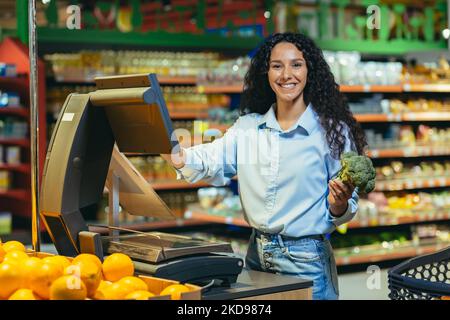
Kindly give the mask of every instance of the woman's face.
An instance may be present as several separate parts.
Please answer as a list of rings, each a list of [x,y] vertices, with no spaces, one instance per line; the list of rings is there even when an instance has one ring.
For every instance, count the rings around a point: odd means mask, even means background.
[[[306,62],[301,51],[293,44],[288,42],[281,42],[274,46],[271,52],[268,76],[269,83],[272,89],[276,93],[277,100],[292,101],[298,98],[302,94],[306,84],[308,70],[307,69]]]

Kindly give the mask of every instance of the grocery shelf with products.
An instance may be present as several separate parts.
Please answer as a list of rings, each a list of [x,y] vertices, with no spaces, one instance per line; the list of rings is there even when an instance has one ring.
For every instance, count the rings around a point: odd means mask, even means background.
[[[12,38],[5,38],[0,44],[0,213],[2,234],[8,234],[13,230],[28,229],[31,224],[31,171],[29,123],[30,112],[29,105],[29,69],[28,48],[18,41]],[[45,107],[45,91],[44,74],[41,75],[39,86],[39,106],[40,116],[39,120],[40,132],[46,134]],[[45,136],[40,138],[39,145],[40,151],[39,156],[40,166],[42,170],[46,146]],[[41,72],[45,70],[42,61],[38,61],[38,67]]]

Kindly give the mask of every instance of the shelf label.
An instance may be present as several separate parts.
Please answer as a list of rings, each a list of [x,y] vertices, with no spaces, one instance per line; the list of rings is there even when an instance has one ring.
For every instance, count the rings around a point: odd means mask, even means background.
[[[204,93],[205,91],[205,87],[201,85],[197,87],[198,93]]]
[[[225,223],[228,224],[233,224],[233,218],[229,216],[227,217],[225,217]]]
[[[404,184],[406,184],[406,188],[408,189],[412,189],[414,188],[414,184],[413,181],[409,180]]]
[[[188,219],[192,218],[192,211],[188,210],[186,210],[185,213],[184,217]]]
[[[439,186],[443,187],[447,186],[447,180],[446,178],[442,178],[442,177],[438,179],[438,182]]]
[[[403,89],[406,93],[407,92],[411,91],[412,87],[411,88],[411,84],[407,83],[403,85]]]
[[[379,151],[377,150],[371,150],[371,154],[372,158],[378,158],[379,156]]]
[[[363,87],[363,92],[371,92],[371,86],[367,84],[364,84]]]

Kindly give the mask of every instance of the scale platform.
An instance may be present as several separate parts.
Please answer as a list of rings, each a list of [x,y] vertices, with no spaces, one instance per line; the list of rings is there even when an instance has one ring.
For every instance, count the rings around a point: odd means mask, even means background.
[[[221,281],[224,286],[235,282],[243,267],[243,259],[234,256],[232,248],[229,243],[216,242],[179,235],[157,232],[144,233],[102,237],[102,244],[106,255],[118,252],[126,254],[132,258],[137,272],[163,278],[192,283],[203,283],[215,280]]]

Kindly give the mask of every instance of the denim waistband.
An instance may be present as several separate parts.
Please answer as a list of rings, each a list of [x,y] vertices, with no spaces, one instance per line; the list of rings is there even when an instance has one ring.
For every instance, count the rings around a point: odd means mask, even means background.
[[[277,234],[271,234],[262,232],[256,229],[253,229],[257,238],[266,237],[266,238],[281,237],[282,240],[286,242],[287,241],[297,241],[305,239],[311,239],[321,241],[327,240],[326,239],[325,235],[320,234],[318,235],[310,235],[298,237],[294,237]]]

